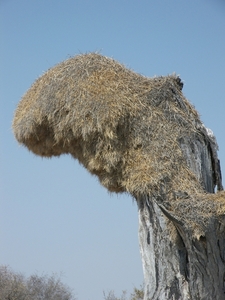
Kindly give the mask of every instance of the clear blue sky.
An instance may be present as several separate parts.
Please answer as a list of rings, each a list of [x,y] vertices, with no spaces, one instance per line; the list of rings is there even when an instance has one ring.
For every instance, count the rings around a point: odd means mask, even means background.
[[[36,78],[49,68],[69,57],[81,52],[98,51],[119,61],[136,71],[150,77],[156,75],[166,75],[175,72],[180,75],[185,84],[183,90],[185,95],[195,106],[200,113],[203,121],[215,133],[220,149],[219,154],[224,177],[225,163],[225,141],[224,137],[225,121],[225,2],[221,0],[162,0],[156,1],[110,0],[62,0],[0,0],[0,52],[0,95],[1,105],[0,127],[1,133],[0,168],[0,264],[8,264],[16,271],[20,271],[27,275],[37,272],[50,274],[54,272],[63,274],[62,280],[73,288],[79,300],[103,300],[102,290],[114,289],[118,295],[124,289],[130,291],[143,282],[142,268],[138,244],[138,218],[136,205],[128,195],[117,196],[109,193],[73,159],[68,156],[50,159],[41,159],[17,144],[13,136],[11,126],[14,111],[19,100]]]

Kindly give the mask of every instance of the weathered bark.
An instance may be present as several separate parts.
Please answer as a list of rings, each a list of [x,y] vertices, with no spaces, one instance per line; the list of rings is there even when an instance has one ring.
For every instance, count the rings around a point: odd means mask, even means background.
[[[179,209],[175,211],[167,206],[169,195],[163,194],[161,198],[152,196],[144,195],[137,197],[139,213],[139,240],[143,266],[145,285],[145,300],[193,299],[215,299],[220,300],[225,299],[225,217],[209,214],[206,226],[201,227],[204,231],[200,235],[196,235],[193,230],[193,224],[182,219]],[[216,153],[216,144],[212,138],[209,144],[204,144],[197,140],[188,140],[183,139],[180,143],[185,158],[191,170],[196,174],[204,189],[209,193],[213,193],[215,185],[217,185],[217,189],[222,190],[221,176],[220,172],[219,163]],[[181,198],[186,198],[186,191],[182,191],[180,197],[181,201],[189,201]],[[194,206],[189,215],[198,215],[199,211],[195,211]],[[197,217],[196,226],[199,226]],[[187,221],[189,217],[187,214]]]
[[[154,200],[144,199],[139,199],[138,203],[139,209],[139,239],[144,273],[145,285],[145,300],[150,299],[166,300],[171,299],[180,299],[184,300],[189,299],[225,299],[225,287],[224,283],[225,275],[225,221],[213,220],[210,226],[203,236],[198,239],[192,236],[192,233],[186,225],[174,220],[170,221],[175,217],[168,215],[166,217],[166,211],[162,212],[162,210]]]
[[[186,252],[184,244],[181,238],[177,235],[174,227],[172,223],[162,212],[156,202],[145,199],[139,199],[138,203],[139,209],[139,239],[143,266],[145,285],[145,299],[188,299],[189,291],[187,279],[188,274]]]

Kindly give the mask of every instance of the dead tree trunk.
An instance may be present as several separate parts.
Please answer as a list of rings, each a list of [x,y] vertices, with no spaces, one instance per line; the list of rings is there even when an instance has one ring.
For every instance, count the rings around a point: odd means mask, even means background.
[[[221,217],[215,216],[212,211],[208,211],[207,220],[202,227],[202,218],[201,212],[207,209],[206,202],[215,201],[216,198],[220,197],[224,199],[225,195],[223,191],[215,194],[207,194],[207,200],[196,194],[196,199],[190,199],[189,194],[183,191],[173,196],[181,203],[176,209],[173,209],[173,205],[169,194],[162,193],[162,195],[157,197],[146,195],[138,196],[137,200],[139,212],[139,240],[144,274],[145,286],[145,300],[153,299],[161,300],[178,299],[182,300],[193,299],[220,300],[225,299],[225,217],[221,215]],[[183,153],[190,168],[198,177],[204,188],[208,193],[213,193],[215,184],[217,185],[217,189],[222,190],[221,177],[214,141],[211,136],[211,144],[206,145],[202,144],[198,141],[182,140],[181,145]],[[194,203],[198,203],[198,209],[196,209],[196,204],[188,208],[185,220],[181,217],[179,207],[184,207],[190,200]],[[201,231],[197,234],[194,232],[192,218],[193,214],[197,215],[197,222],[194,227],[201,226]],[[215,199],[210,199],[211,195]]]

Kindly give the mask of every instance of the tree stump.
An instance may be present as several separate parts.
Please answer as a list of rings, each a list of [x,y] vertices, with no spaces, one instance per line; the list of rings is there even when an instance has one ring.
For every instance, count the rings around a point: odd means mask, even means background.
[[[218,216],[218,207],[224,200],[225,192],[219,192],[216,194],[197,194],[191,197],[184,191],[180,191],[172,196],[168,194],[163,193],[157,197],[145,195],[137,198],[138,209],[139,213],[139,240],[144,274],[145,290],[145,300],[166,300],[170,299],[177,300],[185,300],[192,299],[207,300],[211,299],[220,300],[225,299],[225,215]],[[214,193],[215,184],[219,190],[223,189],[222,185],[219,160],[216,155],[216,145],[215,140],[211,134],[210,139],[211,143],[206,144],[202,144],[194,140],[189,140],[189,143],[182,144],[183,152],[189,166],[201,181],[203,188],[209,193]]]

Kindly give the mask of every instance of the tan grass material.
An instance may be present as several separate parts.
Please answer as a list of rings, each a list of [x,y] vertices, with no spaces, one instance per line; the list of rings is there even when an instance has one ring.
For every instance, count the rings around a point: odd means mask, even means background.
[[[180,144],[181,139],[198,139],[200,143],[211,143],[210,138],[195,109],[182,94],[183,85],[179,77],[175,75],[152,78],[148,78],[133,72],[114,60],[95,53],[91,53],[76,56],[65,61],[48,70],[44,75],[37,79],[21,100],[16,111],[13,123],[13,129],[17,140],[37,155],[49,157],[69,153],[88,169],[91,173],[97,175],[102,185],[112,192],[127,192],[135,196],[145,193],[151,195],[162,194],[162,189],[168,194],[178,190],[185,191],[189,194],[204,192],[195,174],[190,170],[184,157]],[[214,183],[218,186],[218,177]]]

